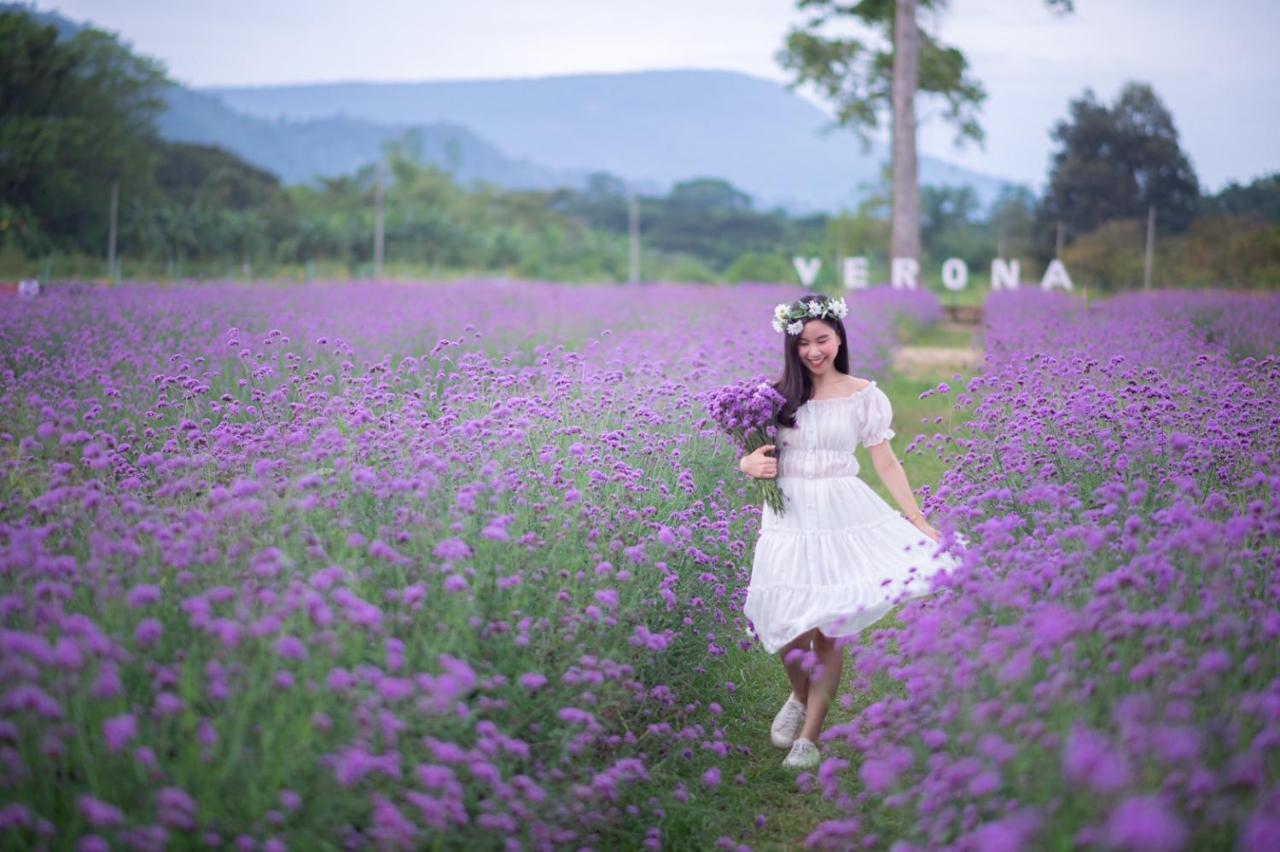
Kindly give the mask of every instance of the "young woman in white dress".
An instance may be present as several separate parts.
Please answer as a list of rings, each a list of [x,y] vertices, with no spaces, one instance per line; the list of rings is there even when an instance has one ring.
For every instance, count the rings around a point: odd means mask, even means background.
[[[785,334],[784,376],[774,386],[787,401],[778,415],[776,440],[739,460],[740,470],[756,478],[776,478],[785,498],[781,516],[765,504],[744,611],[765,648],[780,655],[793,690],[771,724],[771,740],[777,747],[790,749],[783,766],[813,768],[822,760],[816,743],[842,674],[843,648],[837,646],[837,637],[851,636],[883,617],[898,602],[927,593],[931,574],[955,566],[953,558],[931,546],[941,538],[918,507],[904,471],[890,445],[891,403],[875,381],[849,376],[844,300],[813,294],[775,310],[774,327]],[[879,477],[903,511],[897,513],[859,477],[854,448],[865,445]],[[810,649],[817,658],[812,680],[803,659]]]

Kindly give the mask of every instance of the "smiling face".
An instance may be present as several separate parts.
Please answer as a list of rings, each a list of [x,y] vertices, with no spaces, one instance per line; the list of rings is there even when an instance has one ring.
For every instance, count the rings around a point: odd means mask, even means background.
[[[821,320],[809,320],[801,331],[797,345],[797,352],[800,360],[809,371],[811,378],[822,376],[835,369],[834,365],[841,346],[840,339],[835,330],[827,323]]]

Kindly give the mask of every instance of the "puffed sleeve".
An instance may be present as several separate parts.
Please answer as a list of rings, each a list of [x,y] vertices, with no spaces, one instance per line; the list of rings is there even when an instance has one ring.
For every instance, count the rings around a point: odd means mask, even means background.
[[[877,445],[894,437],[896,433],[890,427],[892,416],[891,402],[885,393],[877,386],[867,391],[867,400],[860,438],[861,445],[870,447]]]

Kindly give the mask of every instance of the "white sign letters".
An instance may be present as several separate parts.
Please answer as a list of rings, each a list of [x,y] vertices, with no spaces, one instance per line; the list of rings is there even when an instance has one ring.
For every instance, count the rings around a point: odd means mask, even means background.
[[[919,264],[916,260],[909,258],[893,258],[891,268],[891,283],[894,288],[917,290],[918,284]]]
[[[990,278],[992,290],[1017,290],[1020,285],[1020,262],[1016,259],[997,258],[992,261]],[[893,258],[891,264],[891,284],[894,288],[914,290],[919,287],[920,264],[916,260],[909,258]],[[867,257],[845,257],[840,268],[844,288],[850,290],[865,289],[869,286],[868,261]],[[967,287],[969,276],[968,266],[962,258],[949,258],[942,264],[941,277],[944,287],[952,291],[960,291]],[[1054,259],[1048,265],[1040,282],[1040,289],[1047,291],[1058,287],[1069,292],[1073,290],[1073,283],[1061,259]],[[822,266],[821,258],[795,256],[792,262],[804,287],[812,287]]]
[[[1004,261],[1006,260],[998,258],[993,260],[991,272],[991,290],[1016,289],[1019,285],[1020,265],[1018,260]]]
[[[942,282],[947,289],[958,292],[966,287],[968,279],[968,268],[964,261],[958,258],[950,258],[942,265]]]
[[[800,279],[803,286],[808,287],[812,286],[821,267],[821,258],[805,258],[797,256],[793,258],[793,264]]]
[[[846,289],[865,289],[869,286],[868,275],[868,266],[866,257],[846,257],[843,263],[843,284]]]
[[[1046,291],[1056,287],[1060,287],[1068,292],[1072,291],[1072,283],[1064,265],[1060,260],[1055,258],[1047,268],[1041,282],[1041,288]]]

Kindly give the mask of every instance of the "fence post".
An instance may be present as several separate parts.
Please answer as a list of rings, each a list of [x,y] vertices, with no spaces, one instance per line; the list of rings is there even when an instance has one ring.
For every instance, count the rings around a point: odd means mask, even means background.
[[[112,182],[111,195],[108,243],[108,274],[113,282],[118,281],[116,252],[117,236],[118,194],[118,181]]]
[[[384,249],[384,201],[383,162],[379,160],[377,168],[375,190],[375,223],[374,246],[374,277],[377,281],[383,278]]]
[[[1149,291],[1151,287],[1156,214],[1156,208],[1151,204],[1148,214],[1145,257],[1144,262],[1144,282],[1143,287],[1144,291]]]
[[[633,190],[628,195],[629,229],[629,282],[638,283],[640,276],[639,216],[638,202]]]

